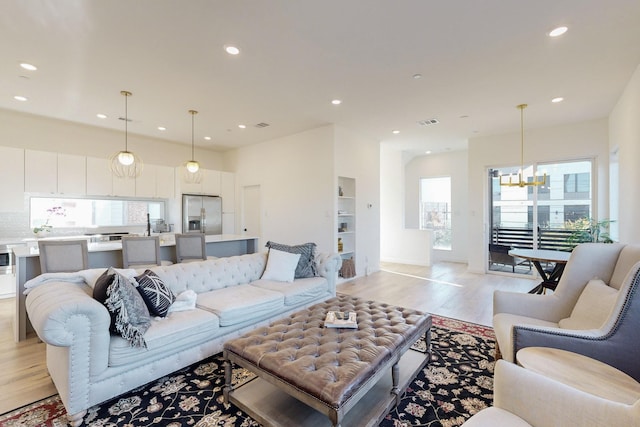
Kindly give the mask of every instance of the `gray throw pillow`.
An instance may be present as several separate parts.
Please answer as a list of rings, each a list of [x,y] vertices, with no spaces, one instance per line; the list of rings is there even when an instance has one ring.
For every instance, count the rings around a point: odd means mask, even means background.
[[[134,347],[147,347],[143,335],[150,326],[151,322],[149,311],[141,295],[129,279],[118,273],[111,268],[98,278],[94,287],[93,296],[106,307],[111,316],[110,331],[121,336]]]
[[[301,255],[296,268],[294,278],[306,278],[319,276],[315,259],[316,245],[315,243],[308,243],[297,245],[287,245],[269,241],[264,245],[268,248]]]

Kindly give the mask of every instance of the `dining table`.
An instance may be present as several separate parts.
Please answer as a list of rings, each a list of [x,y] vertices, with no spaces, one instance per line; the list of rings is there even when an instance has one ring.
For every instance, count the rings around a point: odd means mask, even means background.
[[[528,292],[532,294],[542,294],[549,290],[555,290],[564,270],[565,266],[571,256],[571,252],[543,249],[528,249],[514,248],[507,253],[514,257],[530,260],[533,264],[542,279],[542,282]],[[543,268],[542,263],[553,263],[553,267],[549,269]]]

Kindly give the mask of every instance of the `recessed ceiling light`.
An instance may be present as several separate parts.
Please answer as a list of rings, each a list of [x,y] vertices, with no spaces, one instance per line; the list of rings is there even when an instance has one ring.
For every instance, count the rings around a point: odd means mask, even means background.
[[[231,55],[238,55],[240,52],[239,48],[238,48],[234,46],[228,46],[230,45],[224,47],[224,48],[227,53]]]
[[[552,30],[549,34],[550,37],[557,37],[562,35],[566,33],[568,29],[566,26],[561,26]]]
[[[433,152],[431,150],[427,150],[426,152],[425,150],[425,154],[430,154]]]
[[[393,130],[392,133],[394,134],[398,134],[401,132],[398,130]]]
[[[245,127],[247,126],[243,124],[239,124],[238,127],[238,128],[243,129],[247,128]]]
[[[418,73],[417,73],[412,76],[412,78],[417,80],[422,78],[422,75]]]
[[[556,97],[551,100],[552,103],[558,103],[563,101],[565,99],[562,97]]]
[[[204,138],[205,140],[210,141],[212,138],[209,136],[205,136]]]
[[[96,118],[97,117],[101,119],[106,119],[107,117],[107,115],[101,113],[97,113],[99,114],[96,114]]]
[[[31,71],[36,71],[37,69],[38,68],[34,65],[27,63],[20,63],[20,66],[24,69]]]
[[[158,126],[157,129],[161,131],[165,131],[166,129],[166,127],[160,126]]]
[[[28,100],[29,99],[23,96],[17,95],[13,97],[15,98],[13,99],[20,101],[22,101],[23,102]]]
[[[334,105],[339,105],[343,102],[339,99],[334,99],[330,102]]]

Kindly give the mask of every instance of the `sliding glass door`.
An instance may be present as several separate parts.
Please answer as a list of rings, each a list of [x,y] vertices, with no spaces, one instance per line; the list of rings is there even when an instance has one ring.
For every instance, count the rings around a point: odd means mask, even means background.
[[[593,217],[592,210],[592,175],[593,162],[589,160],[546,163],[524,166],[523,180],[530,183],[535,175],[538,182],[546,174],[543,185],[505,186],[500,183],[509,183],[509,175],[514,183],[518,178],[519,166],[489,170],[490,195],[490,222],[490,246],[488,267],[489,271],[503,271],[530,274],[529,264],[513,265],[509,257],[491,256],[491,252],[511,248],[523,248],[565,250],[570,249],[570,237],[576,228]]]

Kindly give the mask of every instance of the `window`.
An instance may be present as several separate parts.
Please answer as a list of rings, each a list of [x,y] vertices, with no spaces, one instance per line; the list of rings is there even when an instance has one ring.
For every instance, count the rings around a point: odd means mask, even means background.
[[[573,200],[588,199],[590,192],[590,173],[572,173],[564,175],[564,198]]]
[[[57,228],[83,228],[117,226],[128,226],[147,225],[147,212],[152,221],[156,219],[165,219],[165,202],[157,200],[81,199],[70,199],[39,197],[32,197],[30,201],[30,221],[31,227],[39,227],[43,225],[47,225]]]
[[[437,178],[424,178],[420,179],[420,229],[431,229],[434,233],[434,243],[433,247],[439,249],[451,250],[451,177],[439,177]]]

